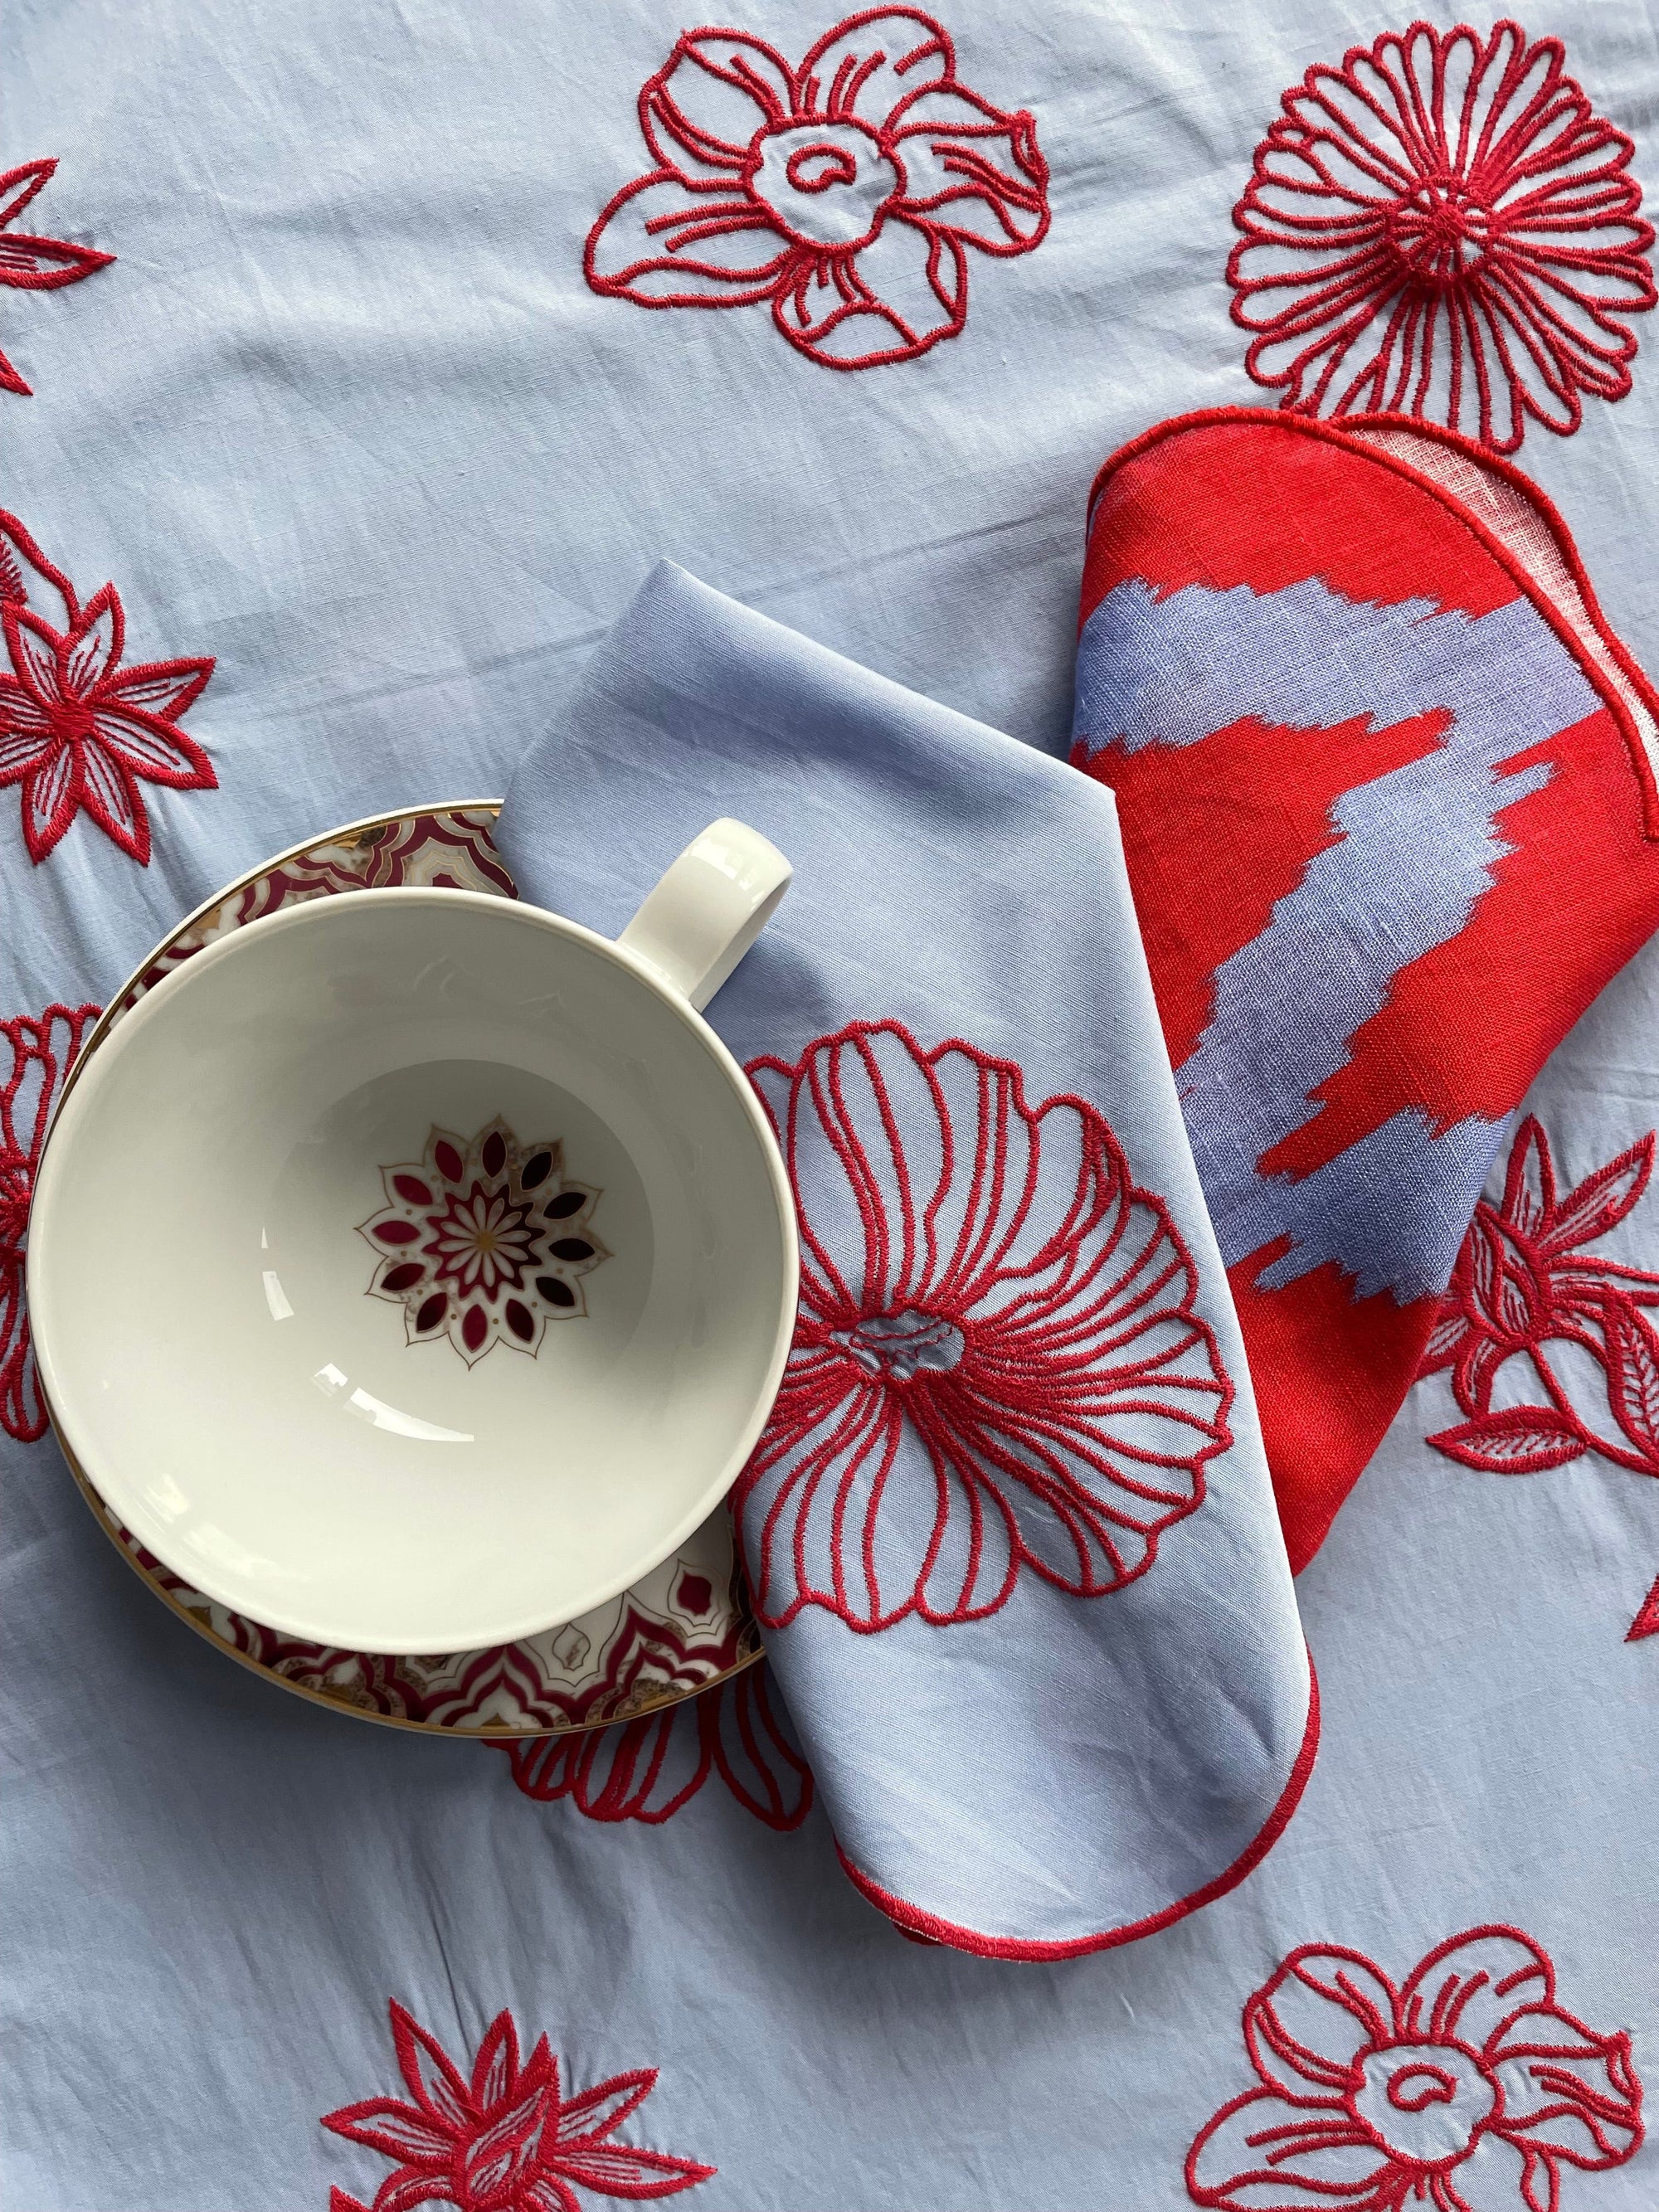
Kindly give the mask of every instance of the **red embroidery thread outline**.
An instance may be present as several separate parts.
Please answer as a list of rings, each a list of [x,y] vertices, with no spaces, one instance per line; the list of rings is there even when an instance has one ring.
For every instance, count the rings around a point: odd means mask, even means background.
[[[1561,1196],[1547,1135],[1536,1116],[1528,1114],[1515,1134],[1499,1204],[1480,1200],[1419,1370],[1425,1376],[1449,1369],[1454,1395],[1466,1420],[1425,1440],[1445,1456],[1477,1471],[1513,1475],[1540,1472],[1592,1454],[1632,1473],[1659,1477],[1659,1336],[1641,1310],[1659,1304],[1659,1274],[1580,1253],[1580,1248],[1609,1233],[1633,1211],[1647,1190],[1653,1170],[1656,1133],[1650,1133]],[[1589,1355],[1603,1375],[1608,1410],[1625,1444],[1585,1423],[1548,1359],[1551,1342],[1574,1344]],[[1491,1401],[1500,1369],[1518,1354],[1528,1358],[1547,1400],[1494,1408]],[[1657,1583],[1626,1640],[1659,1632],[1659,1616],[1643,1626],[1659,1592]]]
[[[206,686],[216,663],[213,658],[183,658],[121,667],[125,620],[116,587],[106,582],[83,606],[65,574],[48,561],[16,516],[0,510],[0,617],[12,672],[0,674],[0,787],[20,782],[25,845],[36,866],[48,856],[82,810],[140,866],[150,861],[150,830],[137,779],[175,789],[216,788],[217,778],[206,752],[177,723]],[[41,614],[23,569],[64,619],[61,630]]]
[[[1316,1762],[1320,1736],[1320,1698],[1317,1677],[1310,1659],[1308,1714],[1301,1746],[1281,1793],[1267,1820],[1243,1853],[1209,1882],[1164,1908],[1138,1921],[1091,1936],[1055,1942],[1031,1942],[992,1936],[963,1927],[895,1896],[858,1868],[838,1843],[836,1851],[844,1871],[860,1892],[904,1935],[989,1958],[1037,1962],[1056,1961],[1117,1948],[1163,1930],[1209,1905],[1241,1884],[1267,1856],[1293,1817]]]
[[[1029,111],[1003,112],[958,82],[952,41],[938,20],[908,7],[868,9],[835,25],[817,41],[797,71],[770,43],[742,31],[708,26],[683,32],[665,64],[642,88],[637,102],[642,135],[659,166],[622,187],[602,209],[584,245],[583,274],[593,291],[649,308],[738,307],[770,300],[775,326],[793,348],[823,366],[850,372],[918,357],[964,328],[968,309],[967,246],[1000,258],[1033,252],[1048,232],[1048,169]],[[813,198],[858,182],[864,158],[885,165],[894,181],[862,236],[836,240],[800,230],[757,185],[766,168],[764,141],[817,125],[863,134],[850,144],[823,142],[795,149],[783,166],[788,188]],[[921,326],[882,300],[856,264],[890,218],[918,230],[927,247],[925,279],[944,320]],[[860,95],[890,62],[884,49],[843,56],[826,88],[818,69],[823,57],[866,24],[914,23],[924,35],[890,66],[895,78],[937,58],[940,73],[903,92],[876,125],[854,112]],[[760,126],[742,147],[689,116],[671,86],[684,64],[750,96]],[[664,185],[689,196],[683,205],[644,220],[645,238],[662,237],[662,251],[604,272],[597,253],[608,227],[636,198]],[[841,326],[863,316],[887,327],[889,341],[847,357],[823,349]],[[737,268],[696,258],[690,249],[747,232],[757,234],[754,265]],[[933,126],[906,120],[909,110],[932,94],[951,94],[973,118]],[[650,277],[679,272],[720,289],[653,293],[636,289]],[[910,140],[912,167],[938,161],[938,189],[913,198],[903,149]],[[1012,176],[974,147],[1006,137]],[[1003,234],[973,226],[974,201],[983,201]],[[816,313],[809,291],[824,295],[828,307]],[[942,211],[966,202],[956,222]]]
[[[10,1048],[10,1066],[0,1089],[0,1426],[19,1441],[34,1441],[45,1434],[49,1421],[33,1359],[27,1307],[25,1273],[27,1223],[35,1175],[58,1090],[100,1008],[90,1003],[74,1008],[55,1001],[38,1017],[17,1016],[0,1022],[0,1035]],[[31,1101],[25,1084],[37,1085]],[[54,1033],[64,1024],[68,1034],[61,1038]]]
[[[54,173],[58,161],[53,157],[25,163],[0,174],[0,286],[27,290],[56,289],[78,282],[115,260],[113,255],[59,240],[11,231],[9,226],[34,198]],[[0,352],[0,390],[27,397],[33,390],[3,354]]]
[[[802,1287],[795,1339],[775,1413],[732,1497],[750,1548],[750,1583],[758,1620],[781,1628],[809,1602],[826,1607],[857,1632],[876,1633],[911,1612],[937,1626],[986,1617],[1007,1601],[1024,1566],[1075,1596],[1121,1589],[1152,1567],[1162,1531],[1202,1505],[1208,1462],[1230,1449],[1232,1391],[1211,1326],[1195,1312],[1198,1267],[1164,1200],[1136,1186],[1119,1142],[1097,1108],[1067,1093],[1028,1106],[1020,1067],[956,1037],[927,1051],[902,1023],[855,1021],[807,1046],[795,1064],[765,1054],[747,1065],[790,1167],[802,1235]],[[911,1436],[930,1460],[936,1491],[933,1529],[919,1563],[882,1595],[878,1542],[892,1556],[914,1549],[913,1532],[882,1516],[901,1450]],[[864,1250],[837,1249],[799,1186],[799,1151],[817,1132],[834,1154],[860,1218]],[[1054,1152],[1065,1164],[1065,1116],[1078,1122],[1076,1183],[1062,1213],[1048,1202],[1041,1173],[1044,1121],[1056,1116]],[[1030,1498],[1054,1518],[1071,1551],[1059,1563],[1041,1554],[1017,1502]],[[892,1093],[899,1080],[918,1086],[937,1126],[904,1136]],[[1188,1448],[1181,1457],[1133,1440],[1140,1419],[1178,1428]],[[807,1548],[833,1476],[827,1532],[830,1583],[815,1573]],[[971,1069],[976,1092],[953,1107],[942,1072],[958,1058]],[[965,1556],[929,1591],[957,1516],[966,1528]],[[972,1164],[959,1158],[955,1118],[973,1114]],[[1051,1222],[1036,1251],[1020,1249],[1045,1212]],[[781,1466],[786,1470],[762,1509],[757,1493]],[[867,1087],[867,1102],[848,1100],[848,1074]],[[784,1103],[768,1096],[767,1075],[788,1086]],[[915,1480],[896,1495],[920,1514]],[[898,1218],[890,1220],[883,1192],[892,1183]],[[929,1195],[931,1139],[940,1154]]]
[[[763,1662],[660,1712],[609,1728],[491,1747],[507,1753],[516,1786],[526,1796],[543,1802],[568,1799],[583,1816],[608,1824],[629,1820],[658,1826],[677,1814],[716,1772],[744,1809],[779,1833],[793,1832],[806,1820],[816,1795],[813,1775],[788,1738],[771,1703]],[[696,1734],[695,1759],[685,1739],[690,1730]]]
[[[1263,2185],[1293,2186],[1302,2204],[1328,2195],[1380,2208],[1431,2202],[1448,2212],[1467,2200],[1453,2177],[1490,2136],[1502,2138],[1520,2162],[1516,2212],[1543,2212],[1559,2203],[1559,2164],[1601,2172],[1627,2162],[1643,2145],[1642,2093],[1626,2030],[1602,2037],[1556,2005],[1554,1964],[1536,1941],[1513,1926],[1490,1924],[1469,1929],[1432,1948],[1398,1989],[1367,1956],[1343,1947],[1307,1944],[1292,1950],[1243,2008],[1243,2040],[1261,2086],[1229,2100],[1199,2131],[1183,2171],[1189,2197],[1212,2212],[1248,2212]],[[1475,2111],[1463,2151],[1447,2151],[1445,2119],[1465,2090]],[[1219,2136],[1223,2163],[1240,2151],[1257,2162],[1208,2182],[1199,2176],[1200,2160]],[[1347,2166],[1333,2185],[1331,2153],[1378,2154],[1382,2163],[1367,2177]],[[1596,2147],[1589,2156],[1572,2141],[1549,2140],[1548,2127],[1565,2118]],[[1231,2131],[1237,2117],[1259,2105],[1267,2125]],[[1413,2142],[1413,2123],[1432,2106],[1442,2108]],[[1601,2068],[1605,2088],[1585,2080],[1574,2065]],[[1461,1951],[1468,1954],[1458,1969],[1441,1973]],[[1292,2160],[1321,2160],[1297,2172]]]
[[[507,2008],[495,2016],[479,2047],[470,2078],[460,2072],[433,2037],[394,1998],[388,2008],[399,2068],[415,2101],[384,2097],[365,2100],[323,2116],[324,2128],[400,2162],[375,2193],[374,2212],[405,2212],[437,2200],[465,2212],[581,2212],[574,2187],[606,2197],[635,2200],[667,2197],[714,2177],[715,2167],[616,2141],[616,2130],[648,2097],[660,2076],[657,2069],[631,2069],[572,2096],[562,2094],[559,2064],[544,2034],[521,2066],[516,2027]],[[331,2212],[369,2212],[337,2187],[331,2191]]]
[[[1438,397],[1449,424],[1474,411],[1482,447],[1509,454],[1522,444],[1528,415],[1557,434],[1571,435],[1582,423],[1581,389],[1613,402],[1628,395],[1638,340],[1617,316],[1650,311],[1659,299],[1647,259],[1656,233],[1639,216],[1642,188],[1627,173],[1634,142],[1593,112],[1553,36],[1530,44],[1518,24],[1502,19],[1485,40],[1467,23],[1443,33],[1423,21],[1346,52],[1340,70],[1319,64],[1282,95],[1282,112],[1255,152],[1252,178],[1232,216],[1241,237],[1226,264],[1233,321],[1254,336],[1244,366],[1257,384],[1284,391],[1282,407],[1341,416],[1401,410],[1425,420],[1433,393],[1437,340],[1450,351],[1449,374]],[[1386,316],[1375,351],[1331,400],[1332,384]],[[1449,81],[1462,59],[1469,68],[1455,125],[1446,115]],[[1498,379],[1508,385],[1509,424],[1493,422]],[[1308,341],[1284,367],[1267,366],[1265,353]],[[1574,278],[1582,273],[1601,280],[1601,296]],[[1553,293],[1581,319],[1577,325],[1552,303]],[[1246,266],[1258,254],[1268,265],[1256,276]],[[1314,265],[1285,268],[1297,254]],[[1629,296],[1606,296],[1615,281]]]

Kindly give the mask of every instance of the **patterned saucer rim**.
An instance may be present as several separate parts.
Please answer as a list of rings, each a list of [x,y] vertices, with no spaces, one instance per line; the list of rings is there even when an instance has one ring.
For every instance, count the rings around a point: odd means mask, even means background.
[[[48,1399],[45,1406],[55,1439],[95,1522],[128,1567],[158,1600],[215,1650],[271,1684],[326,1710],[377,1725],[452,1740],[523,1741],[589,1733],[659,1715],[744,1673],[764,1656],[749,1609],[734,1590],[730,1603],[739,1638],[752,1637],[752,1647],[732,1664],[691,1685],[668,1684],[629,1708],[592,1719],[528,1727],[485,1720],[469,1726],[371,1710],[342,1692],[330,1692],[295,1680],[225,1638],[168,1589],[133,1552],[109,1508],[71,1451]],[[442,800],[377,812],[296,842],[264,860],[222,887],[184,917],[134,969],[94,1022],[67,1074],[54,1109],[54,1118],[88,1058],[131,1006],[148,976],[191,932],[231,900],[289,863],[303,861],[320,849],[356,842],[373,831],[405,827],[424,817],[500,814],[499,798]]]

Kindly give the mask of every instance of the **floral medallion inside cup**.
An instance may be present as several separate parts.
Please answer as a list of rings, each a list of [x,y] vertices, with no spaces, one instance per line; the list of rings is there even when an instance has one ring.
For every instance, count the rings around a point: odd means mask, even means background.
[[[593,1295],[618,1264],[627,1289],[630,1214],[639,1217],[625,1147],[605,1158],[605,1130],[522,1094],[487,1114],[451,1068],[446,1105],[404,1143],[354,1144],[362,1170],[340,1224],[357,1254],[352,1294],[380,1335],[380,1354],[451,1371],[463,1389],[498,1371],[531,1376],[594,1326]],[[198,1585],[216,1579],[166,1565],[102,1496],[71,1448],[70,1460],[107,1530],[159,1595],[223,1649],[300,1692],[395,1724],[495,1735],[526,1735],[605,1725],[692,1694],[758,1656],[723,1509],[677,1537],[667,1555],[625,1589],[556,1626],[446,1655],[371,1650],[273,1627]],[[493,807],[475,805],[363,823],[271,864],[191,918],[151,958],[89,1038],[77,1078],[120,1023],[165,975],[247,922],[337,892],[422,884],[513,897],[513,886],[488,837]],[[367,1388],[345,1363],[325,1358],[309,1378],[317,1396],[357,1425],[443,1451],[445,1424]],[[280,1262],[259,1269],[267,1322],[294,1318],[291,1289],[305,1279]]]

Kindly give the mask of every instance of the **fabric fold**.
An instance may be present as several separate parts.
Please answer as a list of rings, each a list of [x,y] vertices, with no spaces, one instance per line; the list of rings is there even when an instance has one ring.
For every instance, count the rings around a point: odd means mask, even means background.
[[[1332,425],[1294,414],[1227,408],[1162,422],[1109,459],[1096,483],[1082,597],[1073,762],[1117,793],[1129,873],[1185,1117],[1248,1345],[1291,1558],[1299,1571],[1389,1427],[1423,1360],[1442,1294],[1510,1117],[1556,1043],[1659,924],[1659,699],[1602,617],[1564,521],[1524,474],[1452,433],[1389,416]]]
[[[784,907],[708,1012],[766,1103],[791,1173],[803,1237],[801,1311],[783,1391],[732,1504],[757,1613],[849,1871],[867,1896],[911,1932],[1000,1957],[1051,1958],[1103,1947],[1165,1924],[1243,1878],[1288,1819],[1312,1760],[1316,1705],[1241,1340],[1170,1077],[1108,792],[1070,769],[856,665],[663,565],[654,572],[513,781],[497,837],[524,895],[613,935],[651,880],[712,817],[736,814],[775,841],[797,871]]]

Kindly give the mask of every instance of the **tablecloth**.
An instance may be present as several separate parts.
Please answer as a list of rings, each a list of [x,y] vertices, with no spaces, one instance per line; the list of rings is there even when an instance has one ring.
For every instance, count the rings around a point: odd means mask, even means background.
[[[847,1884],[787,1738],[681,1715],[651,1780],[614,1736],[567,1766],[359,1724],[232,1668],[155,1603],[94,1526],[50,1441],[2,1437],[6,2095],[0,2191],[16,2212],[281,2212],[448,2174],[454,2201],[593,2203],[660,2186],[727,2207],[1110,2209],[1391,2202],[1649,2212],[1659,2180],[1638,2118],[1659,2024],[1653,1710],[1659,1530],[1645,1278],[1659,1272],[1659,1205],[1644,1182],[1659,1093],[1651,948],[1559,1049],[1503,1152],[1440,1370],[1420,1382],[1297,1589],[1323,1695],[1323,1747],[1296,1820],[1246,1884],[1176,1928],[1108,1954],[1053,1966],[987,1960],[907,1942]],[[0,285],[0,345],[32,396],[3,392],[4,499],[100,641],[88,684],[164,667],[85,707],[169,718],[206,754],[210,786],[177,740],[103,795],[125,848],[82,807],[37,864],[15,782],[0,790],[3,1014],[13,1024],[103,1001],[184,910],[270,851],[379,808],[498,793],[601,635],[659,556],[923,695],[1056,754],[1065,750],[1086,486],[1109,450],[1164,415],[1282,397],[1334,404],[1230,256],[1300,125],[1281,95],[1407,21],[1329,0],[1007,9],[971,0],[903,33],[951,155],[916,156],[902,266],[823,235],[831,185],[880,198],[905,98],[830,16],[744,4],[750,82],[717,45],[707,108],[664,75],[690,24],[653,6],[278,0],[258,9],[17,0],[4,54],[4,161],[59,166],[9,229],[116,256],[58,289]],[[1591,234],[1578,286],[1623,287],[1547,375],[1483,339],[1486,423],[1566,514],[1613,626],[1652,666],[1655,386],[1649,325]],[[1650,161],[1659,46],[1649,14],[1565,3],[1528,11],[1509,96],[1531,112],[1486,198],[1522,191],[1540,133],[1566,133],[1534,174],[1583,173],[1565,228],[1632,236],[1626,183]],[[1395,252],[1444,272],[1487,252],[1457,125],[1469,64],[1458,47],[1425,99],[1451,125],[1392,191]],[[823,100],[884,99],[803,166],[787,140],[759,184],[794,241],[776,248],[714,101],[767,102],[817,49]],[[639,302],[656,280],[626,223],[658,206],[678,225],[724,198],[698,257],[723,306]],[[1595,1355],[1559,1300],[1583,1259],[1625,1267]],[[1549,1399],[1512,1476],[1462,1433],[1493,1410]],[[1495,1382],[1462,1358],[1481,1334],[1550,1368]],[[1316,283],[1288,304],[1316,336],[1333,310]],[[1448,406],[1446,322],[1423,407]],[[1332,93],[1362,142],[1376,115],[1351,88]]]

